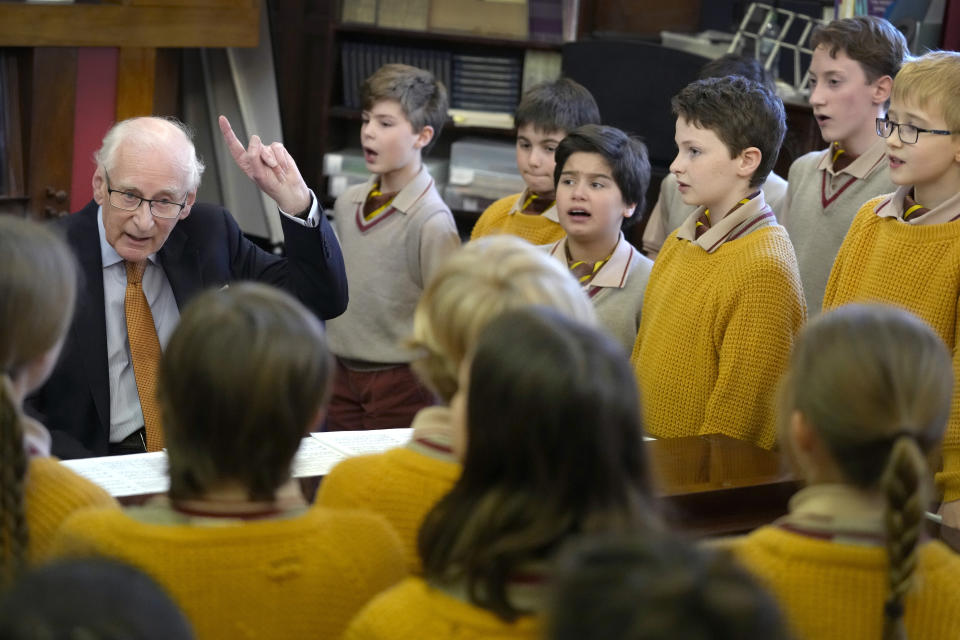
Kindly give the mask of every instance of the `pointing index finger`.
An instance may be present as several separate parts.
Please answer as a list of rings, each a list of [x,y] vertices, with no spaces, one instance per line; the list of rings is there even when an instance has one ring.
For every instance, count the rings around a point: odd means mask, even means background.
[[[228,148],[235,159],[239,159],[243,154],[245,150],[242,144],[237,137],[232,128],[229,122],[225,116],[221,115],[218,119],[219,126],[225,142]]]

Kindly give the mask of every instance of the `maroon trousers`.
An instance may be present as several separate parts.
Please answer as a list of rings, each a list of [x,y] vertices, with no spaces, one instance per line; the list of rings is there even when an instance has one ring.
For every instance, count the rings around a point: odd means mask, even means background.
[[[330,431],[405,428],[410,426],[414,415],[422,408],[436,404],[436,400],[432,393],[420,383],[408,365],[400,365],[383,370],[360,371],[347,368],[337,359],[333,390],[325,430]]]

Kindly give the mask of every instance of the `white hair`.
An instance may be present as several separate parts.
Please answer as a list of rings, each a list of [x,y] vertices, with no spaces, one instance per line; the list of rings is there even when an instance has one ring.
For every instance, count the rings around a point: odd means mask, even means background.
[[[152,116],[126,119],[115,124],[104,136],[101,147],[94,154],[94,162],[108,172],[114,168],[116,153],[123,142],[134,141],[140,145],[154,148],[164,146],[169,147],[171,139],[177,136],[182,136],[182,141],[177,141],[177,147],[185,150],[188,158],[181,166],[187,176],[187,192],[194,192],[199,187],[205,166],[197,155],[193,141],[193,132],[189,126],[173,117],[156,117]]]

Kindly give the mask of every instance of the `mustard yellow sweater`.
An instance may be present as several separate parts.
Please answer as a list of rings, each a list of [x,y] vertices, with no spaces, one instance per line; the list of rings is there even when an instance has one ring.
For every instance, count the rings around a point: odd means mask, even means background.
[[[407,578],[397,586],[383,593],[367,605],[354,619],[343,636],[344,640],[406,640],[417,638],[436,640],[532,640],[540,638],[540,620],[534,616],[523,617],[512,623],[507,623],[492,613],[431,588],[420,578]]]
[[[509,216],[510,211],[522,194],[515,194],[496,201],[487,208],[476,222],[471,233],[471,239],[496,234],[507,234],[521,237],[535,245],[542,245],[554,243],[565,236],[565,232],[559,224],[541,215],[534,215],[518,213]]]
[[[338,638],[351,618],[375,595],[399,581],[405,574],[400,540],[383,519],[373,514],[314,507],[301,516],[212,526],[162,525],[143,523],[120,511],[90,510],[76,514],[66,522],[56,543],[58,555],[98,555],[112,557],[139,567],[165,587],[192,622],[198,640],[233,638],[278,638],[289,639]]]
[[[318,505],[364,509],[383,515],[399,534],[404,546],[408,570],[413,573],[420,573],[421,564],[417,549],[417,536],[424,517],[440,498],[448,492],[458,478],[461,468],[459,464],[434,458],[425,454],[404,447],[377,454],[349,458],[339,463],[322,481],[316,500]]]
[[[822,309],[826,310],[852,302],[885,302],[906,308],[925,320],[941,337],[952,353],[955,384],[947,430],[943,444],[943,468],[936,478],[944,493],[944,501],[960,500],[960,373],[960,355],[957,348],[960,321],[960,223],[914,226],[889,218],[881,218],[875,214],[875,207],[890,196],[885,196],[866,202],[858,212],[839,251],[828,281]]]
[[[876,640],[880,638],[883,621],[883,605],[887,597],[887,557],[884,547],[841,544],[800,535],[771,526],[760,528],[748,536],[724,543],[746,567],[766,584],[777,598],[799,640]],[[920,546],[913,588],[905,599],[905,627],[909,638],[919,640],[954,640],[960,636],[960,590],[957,586],[960,573],[960,558],[940,542],[930,542]]]
[[[792,246],[783,227],[776,225],[755,230],[738,239],[724,243],[712,255],[692,242],[678,239],[675,231],[665,242],[655,262],[647,285],[640,327],[632,355],[644,409],[645,426],[651,435],[659,438],[721,433],[771,449],[775,441],[774,392],[786,366],[795,336],[805,320],[805,304]]]
[[[56,458],[39,457],[30,459],[24,491],[24,506],[29,535],[28,561],[33,565],[48,559],[55,535],[65,520],[76,511],[88,507],[119,508],[114,499],[99,486],[82,477],[63,465]]]

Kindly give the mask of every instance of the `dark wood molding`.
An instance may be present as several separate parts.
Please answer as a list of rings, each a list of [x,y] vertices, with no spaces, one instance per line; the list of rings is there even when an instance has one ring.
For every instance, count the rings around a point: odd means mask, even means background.
[[[135,4],[73,4],[52,6],[31,4],[9,3],[0,4],[0,46],[32,46],[65,47],[92,46],[147,47],[251,47],[258,43],[259,0],[200,0],[188,3],[166,0],[152,0]]]

